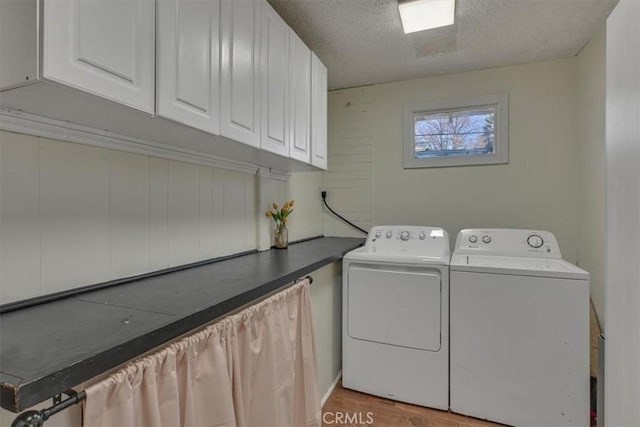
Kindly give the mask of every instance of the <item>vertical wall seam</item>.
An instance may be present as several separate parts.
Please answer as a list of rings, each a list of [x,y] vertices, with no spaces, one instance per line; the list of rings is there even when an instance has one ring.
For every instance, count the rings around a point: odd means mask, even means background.
[[[147,216],[147,245],[148,255],[147,270],[151,270],[152,262],[151,239],[152,217],[152,211],[151,207],[152,205],[151,197],[152,199],[151,184],[151,157],[147,157],[147,176],[148,180],[147,191],[148,195]]]
[[[197,207],[198,223],[197,227],[198,231],[197,252],[197,260],[203,260],[202,253],[202,241],[203,237],[201,232],[202,230],[202,225],[201,210],[202,206],[201,193],[202,182],[201,173],[202,166],[197,166],[198,180],[198,188]]]
[[[248,198],[248,181],[249,173],[243,173],[243,181],[244,193],[243,191],[244,216],[245,224],[251,224],[251,215],[249,211]],[[246,249],[250,249],[250,241],[251,241],[250,237],[251,231],[250,233],[252,227],[245,227],[244,245],[246,246]]]
[[[221,191],[222,189],[221,199],[223,203],[222,210],[222,216],[221,220],[222,224],[222,243],[221,248],[223,256],[227,253],[227,249],[228,245],[226,243],[227,239],[224,238],[224,232],[227,228],[225,212],[225,207],[227,202],[225,198],[226,176],[226,170],[221,173],[222,180]]]
[[[37,158],[38,188],[38,192],[37,196],[38,204],[38,242],[39,264],[39,295],[44,295],[43,277],[42,273],[43,267],[42,236],[42,218],[41,195],[41,181],[42,177],[41,170],[41,138],[36,136],[37,142]]]
[[[165,258],[166,256],[165,265],[167,267],[171,265],[170,254],[170,232],[169,227],[170,223],[169,212],[169,205],[170,207],[169,198],[170,174],[171,162],[173,161],[167,160],[166,177],[166,185],[165,198],[166,204],[165,208],[166,212],[166,219],[165,223],[166,235],[166,241]]]
[[[219,242],[220,236],[216,233],[219,228],[220,224],[216,222],[217,215],[216,212],[216,203],[217,203],[215,195],[216,195],[216,185],[217,177],[216,168],[212,168],[212,178],[211,176],[212,183],[211,192],[212,201],[212,205],[211,220],[213,225],[212,232],[213,246],[214,250],[213,257],[219,256],[221,252],[220,246]]]
[[[113,244],[112,243],[112,177],[112,151],[108,150],[105,154],[106,154],[107,163],[108,167],[108,194],[107,198],[108,206],[108,256],[109,276],[110,280],[114,278],[113,270],[114,271],[112,251]]]

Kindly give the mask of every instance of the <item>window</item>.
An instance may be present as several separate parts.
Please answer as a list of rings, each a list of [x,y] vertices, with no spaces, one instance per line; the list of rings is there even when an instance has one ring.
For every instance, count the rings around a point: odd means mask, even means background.
[[[404,155],[404,168],[415,168],[493,164],[508,163],[508,95],[489,96],[471,99],[453,100],[407,105],[404,109],[405,122]]]

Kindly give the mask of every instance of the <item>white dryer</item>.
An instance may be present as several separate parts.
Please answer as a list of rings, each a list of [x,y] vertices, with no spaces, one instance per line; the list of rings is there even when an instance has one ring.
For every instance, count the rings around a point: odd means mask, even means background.
[[[555,237],[550,232],[512,229],[475,229],[460,231],[450,266],[450,400],[451,411],[520,427],[563,426],[588,426],[590,418],[589,337],[589,273],[563,260]]]
[[[343,387],[392,399],[446,410],[448,406],[448,315],[449,263],[450,255],[448,234],[442,228],[413,226],[376,226],[371,229],[365,245],[345,255],[343,259]]]

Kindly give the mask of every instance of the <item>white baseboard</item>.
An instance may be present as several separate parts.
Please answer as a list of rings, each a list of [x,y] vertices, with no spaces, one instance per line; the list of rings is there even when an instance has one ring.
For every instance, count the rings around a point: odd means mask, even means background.
[[[342,371],[340,370],[337,375],[335,379],[323,397],[321,401],[321,406],[322,408],[338,384],[342,376]]]

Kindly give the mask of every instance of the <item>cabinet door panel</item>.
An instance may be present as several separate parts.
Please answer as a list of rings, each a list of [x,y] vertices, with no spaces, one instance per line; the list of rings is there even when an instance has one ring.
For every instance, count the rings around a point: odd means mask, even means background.
[[[158,3],[158,54],[157,109],[159,115],[213,133],[219,133],[219,81],[220,5],[219,0],[164,0]]]
[[[262,59],[262,109],[261,148],[285,156],[289,156],[289,132],[288,128],[289,86],[289,27],[268,3],[264,2],[262,16],[262,47],[261,51]]]
[[[291,76],[291,90],[290,123],[291,138],[290,145],[290,157],[309,163],[310,163],[310,99],[311,92],[310,81],[311,53],[309,49],[295,33],[291,29],[290,34]]]
[[[105,73],[132,83],[135,78],[135,65],[134,61],[135,49],[135,31],[133,19],[135,15],[135,5],[131,2],[123,2],[121,7],[115,7],[109,2],[87,1],[76,2],[77,10],[77,35],[76,42],[78,47],[76,60],[87,66],[92,67]],[[113,31],[111,27],[113,22],[124,23],[120,31]],[[108,34],[108,39],[104,36]]]
[[[312,156],[311,161],[312,165],[327,170],[327,69],[317,57],[315,54],[312,54],[312,65],[311,70],[312,82],[311,105],[311,146]]]
[[[259,18],[256,13],[258,6],[254,0],[222,0],[221,10],[222,16],[222,47],[221,64],[222,71],[221,88],[221,117],[220,130],[222,135],[256,147],[260,146],[260,93],[259,89],[260,71],[260,61]]]
[[[155,4],[153,0],[111,0],[97,1],[75,0],[44,0],[43,29],[43,77],[149,112],[153,112],[154,84],[154,12]]]

